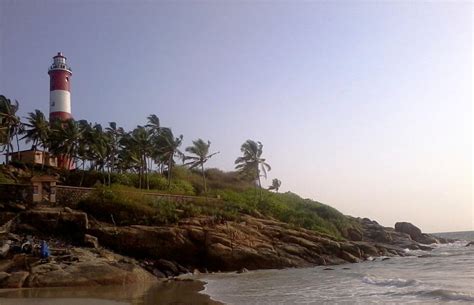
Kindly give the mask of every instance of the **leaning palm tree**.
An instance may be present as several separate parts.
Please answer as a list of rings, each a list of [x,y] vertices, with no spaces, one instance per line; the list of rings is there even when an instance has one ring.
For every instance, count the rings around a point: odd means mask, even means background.
[[[10,150],[13,150],[12,139],[17,136],[21,129],[22,125],[20,119],[16,114],[19,108],[19,104],[18,101],[13,102],[9,99],[2,95],[0,95],[0,145],[3,147],[1,151],[6,150],[6,156],[5,161],[8,165],[9,161]]]
[[[263,146],[261,142],[256,142],[252,140],[248,140],[242,144],[241,149],[243,156],[239,157],[235,160],[236,169],[243,174],[248,175],[258,182],[258,186],[260,189],[260,197],[261,195],[261,176],[267,178],[267,171],[271,170],[270,164],[266,163],[264,158],[262,158]]]
[[[149,129],[152,135],[156,136],[159,135],[160,132],[162,128],[161,127],[159,118],[154,114],[152,114],[147,117],[148,123],[148,124],[144,126]]]
[[[128,150],[129,153],[121,155],[129,157],[127,161],[131,161],[138,158],[138,163],[132,164],[138,169],[139,175],[139,189],[146,183],[148,189],[149,187],[148,174],[148,170],[147,161],[150,156],[152,147],[152,136],[149,130],[142,126],[137,126],[134,130],[127,134],[123,136],[121,140],[121,144],[124,150]],[[144,182],[142,185],[142,181]]]
[[[191,160],[184,165],[189,165],[189,169],[193,169],[197,167],[200,167],[201,172],[203,180],[204,192],[207,193],[207,187],[205,173],[204,168],[204,164],[213,156],[220,152],[217,152],[209,154],[210,141],[206,142],[199,138],[198,140],[193,141],[193,145],[186,148],[185,151],[194,155],[195,156],[185,156],[183,160]]]
[[[161,158],[167,161],[167,167],[168,189],[171,185],[171,177],[172,169],[174,165],[174,156],[183,156],[182,152],[178,149],[181,144],[183,139],[183,134],[175,138],[170,128],[161,128],[160,135],[155,138],[155,144],[157,148],[158,153]]]
[[[279,179],[275,178],[272,180],[272,184],[268,187],[268,190],[275,190],[278,194],[278,191],[281,186],[281,181]]]

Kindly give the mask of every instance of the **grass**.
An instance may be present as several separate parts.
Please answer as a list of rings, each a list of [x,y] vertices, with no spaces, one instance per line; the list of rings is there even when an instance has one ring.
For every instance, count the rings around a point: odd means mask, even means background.
[[[219,219],[234,220],[238,217],[235,209],[228,205],[219,206],[215,204],[210,204],[204,199],[197,198],[191,202],[178,202],[166,198],[147,195],[148,191],[138,191],[135,189],[118,185],[114,185],[110,187],[99,186],[86,198],[80,201],[78,207],[82,210],[90,214],[99,220],[120,225],[129,225],[133,224],[150,225],[159,225],[175,223],[181,219],[202,215],[212,215]]]
[[[79,203],[79,207],[100,220],[108,222],[114,222],[118,225],[127,225],[134,224],[153,225],[172,224],[184,218],[202,215],[208,215],[220,219],[235,220],[245,214],[257,216],[270,217],[294,226],[304,228],[340,238],[346,237],[348,228],[358,228],[358,224],[335,209],[322,203],[308,199],[304,199],[293,193],[274,193],[263,189],[261,199],[251,180],[240,177],[237,172],[225,172],[218,169],[210,169],[206,170],[209,197],[220,197],[223,202],[218,204],[198,198],[184,202],[179,202],[161,197],[147,195],[148,192],[155,192],[186,195],[203,195],[203,182],[200,172],[193,171],[181,166],[176,166],[172,174],[173,179],[169,188],[167,179],[162,174],[154,173],[149,175],[150,190],[138,190],[139,180],[137,174],[131,173],[120,174],[116,173],[111,174],[112,187],[101,186],[102,181],[107,180],[103,173],[92,171],[74,171],[61,173],[63,184],[77,186],[82,182],[82,186],[96,186],[91,195]],[[0,172],[0,181],[10,181]]]

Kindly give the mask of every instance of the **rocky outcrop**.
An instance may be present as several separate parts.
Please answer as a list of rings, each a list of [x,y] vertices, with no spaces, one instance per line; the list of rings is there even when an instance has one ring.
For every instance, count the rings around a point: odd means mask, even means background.
[[[369,244],[362,241],[348,241],[336,240],[326,235],[303,229],[297,229],[278,221],[244,216],[240,222],[214,222],[211,217],[194,218],[180,222],[177,226],[139,226],[117,227],[102,223],[94,223],[89,232],[98,238],[100,244],[123,254],[132,256],[158,260],[163,259],[176,262],[188,270],[192,270],[196,267],[202,270],[206,268],[211,271],[231,271],[243,269],[283,268],[288,267],[299,267],[359,262],[371,256],[390,255],[404,255],[403,249],[394,247],[388,248],[380,244]]]
[[[431,250],[414,239],[427,238],[424,234],[405,226],[398,225],[398,229],[384,227],[369,219],[353,219],[356,224],[347,230],[346,239],[339,239],[317,232],[295,227],[273,219],[244,215],[237,221],[226,221],[209,216],[196,217],[183,220],[174,225],[152,226],[137,225],[118,226],[89,219],[86,213],[65,208],[41,207],[20,212],[10,219],[9,229],[19,234],[28,233],[42,238],[54,236],[60,237],[62,242],[48,241],[52,250],[52,261],[42,261],[34,254],[19,254],[18,245],[22,242],[20,236],[9,233],[0,249],[0,283],[0,287],[37,287],[101,285],[135,283],[192,272],[225,271],[314,266],[361,262],[379,256],[404,256],[406,248],[412,249]]]
[[[395,230],[398,232],[404,233],[409,235],[414,241],[424,244],[429,244],[440,243],[438,239],[428,234],[423,234],[419,228],[412,224],[407,222],[397,222],[395,225]]]
[[[56,255],[50,261],[42,260],[35,255],[18,253],[11,256],[11,258],[0,261],[0,288],[50,287],[81,286],[113,285],[117,284],[121,285],[156,281],[156,278],[143,268],[134,260],[117,255],[105,250],[101,253],[79,248],[71,248],[66,251],[64,255]]]
[[[19,219],[18,226],[20,231],[30,231],[31,233],[35,233],[39,232],[51,235],[63,235],[75,241],[82,242],[84,235],[89,227],[88,217],[86,213],[69,209],[45,207],[28,210],[19,214]]]
[[[438,239],[431,235],[422,233],[420,229],[413,225],[408,223],[397,223],[394,230],[394,228],[385,227],[367,218],[358,218],[354,219],[360,224],[362,235],[362,240],[372,243],[377,243],[389,248],[393,246],[404,249],[417,250],[430,250],[433,248],[427,245],[435,243],[443,243],[452,242],[452,240],[444,239]]]

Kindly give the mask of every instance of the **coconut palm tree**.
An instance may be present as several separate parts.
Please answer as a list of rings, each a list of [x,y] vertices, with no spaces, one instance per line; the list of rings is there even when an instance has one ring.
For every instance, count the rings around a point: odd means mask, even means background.
[[[204,168],[204,164],[213,156],[220,152],[217,152],[209,154],[209,149],[211,142],[207,140],[207,144],[204,140],[200,139],[193,141],[193,145],[186,148],[185,151],[194,155],[195,156],[185,156],[183,160],[192,160],[184,165],[189,165],[189,168],[192,169],[198,167],[200,167],[201,172],[203,180],[204,192],[207,193],[207,186]]]
[[[117,124],[114,122],[109,122],[109,127],[106,128],[106,132],[108,136],[110,139],[110,166],[113,173],[115,170],[115,165],[119,148],[119,146],[120,140],[124,133],[124,131],[122,127],[117,127]]]
[[[174,165],[174,156],[182,157],[183,153],[178,149],[181,144],[183,139],[183,134],[175,138],[173,134],[171,128],[161,128],[160,135],[155,138],[155,146],[156,144],[158,154],[165,160],[167,160],[167,167],[168,189],[171,185],[171,177],[172,169]]]
[[[79,123],[72,119],[65,121],[61,121],[59,120],[53,121],[53,125],[51,129],[50,144],[50,149],[53,154],[59,158],[67,161],[67,168],[71,168],[72,164],[74,164],[75,160],[78,156],[80,140],[82,136],[84,131],[80,127]]]
[[[19,104],[16,100],[13,102],[9,99],[2,95],[0,95],[0,144],[2,147],[2,151],[6,150],[6,156],[5,161],[7,165],[9,162],[9,155],[11,150],[13,150],[12,140],[14,136],[18,136],[18,134],[21,130],[22,124],[19,117],[16,114],[19,108]]]
[[[49,123],[46,118],[42,111],[36,109],[35,112],[28,113],[27,122],[23,125],[25,125],[25,133],[21,140],[25,139],[27,144],[31,142],[34,150],[36,151],[37,146],[40,145],[43,149],[47,149],[47,143],[50,130]]]
[[[252,140],[248,140],[242,144],[241,149],[243,156],[237,158],[235,161],[236,166],[235,167],[238,171],[245,175],[249,175],[257,181],[260,189],[260,196],[261,194],[261,176],[267,178],[267,171],[271,170],[270,164],[266,163],[264,158],[262,158],[263,146],[261,142],[256,142]]]
[[[272,180],[272,185],[269,186],[268,190],[275,190],[278,194],[278,191],[281,186],[281,181],[278,179],[276,178]]]
[[[36,152],[38,144],[45,150],[48,148],[47,145],[50,132],[50,125],[42,111],[36,109],[35,112],[28,113],[27,121],[24,125],[25,129],[23,133],[25,134],[20,140],[26,139],[26,143],[32,142],[32,149]],[[46,153],[43,152],[42,166],[43,168],[46,160]]]
[[[160,122],[159,118],[154,114],[152,114],[147,117],[148,123],[148,124],[144,126],[149,129],[152,134],[152,135],[156,136],[160,134],[161,129]]]
[[[142,185],[142,181],[147,183],[147,188],[149,188],[148,181],[148,173],[147,158],[150,156],[152,147],[152,136],[149,130],[143,126],[137,126],[133,131],[127,134],[122,138],[121,143],[124,147],[123,149],[129,151],[124,155],[129,158],[128,161],[138,161],[138,163],[132,164],[138,167],[139,175],[139,188],[141,188],[144,183]]]

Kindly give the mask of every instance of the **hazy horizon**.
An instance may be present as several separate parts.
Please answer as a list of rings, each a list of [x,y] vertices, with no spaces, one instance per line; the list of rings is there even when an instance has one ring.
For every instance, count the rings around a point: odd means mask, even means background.
[[[0,94],[19,101],[21,118],[37,108],[48,114],[49,82],[47,70],[56,52],[63,51],[72,69],[72,109],[74,117],[104,124],[113,121],[128,130],[145,123],[149,114],[156,114],[164,126],[172,127],[174,134],[184,134],[182,149],[198,138],[211,141],[211,150],[221,152],[206,165],[232,171],[235,159],[240,155],[240,145],[247,139],[260,140],[264,146],[264,156],[272,167],[265,185],[275,178],[282,180],[281,192],[290,191],[330,205],[348,215],[371,218],[386,226],[393,226],[396,221],[410,221],[426,232],[441,232],[474,230],[472,147],[472,109],[473,33],[472,4],[468,2],[433,3],[421,2],[247,2],[71,1],[5,1],[0,1]]]

